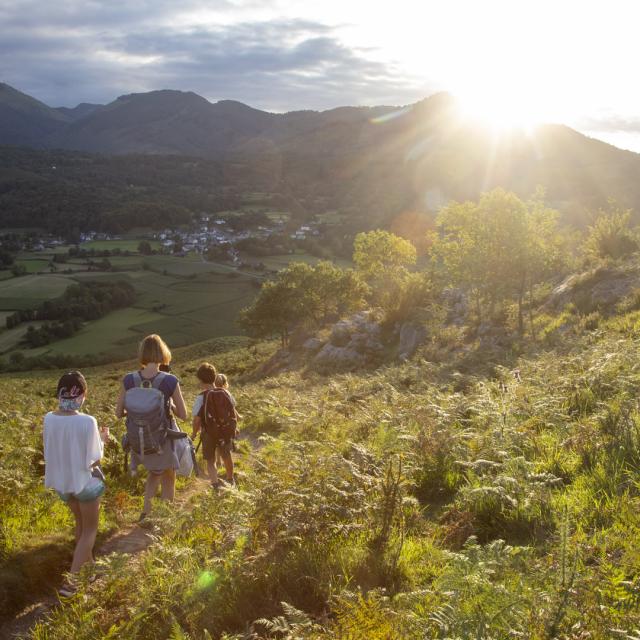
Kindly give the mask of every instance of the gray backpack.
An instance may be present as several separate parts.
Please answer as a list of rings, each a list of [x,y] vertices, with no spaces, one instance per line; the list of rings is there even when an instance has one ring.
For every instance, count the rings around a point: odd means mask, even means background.
[[[138,371],[133,374],[133,386],[125,392],[124,405],[126,412],[126,424],[128,447],[141,457],[151,454],[160,453],[167,438],[167,434],[170,428],[170,421],[166,408],[167,401],[159,387],[166,374],[160,371],[152,380],[144,380]]]

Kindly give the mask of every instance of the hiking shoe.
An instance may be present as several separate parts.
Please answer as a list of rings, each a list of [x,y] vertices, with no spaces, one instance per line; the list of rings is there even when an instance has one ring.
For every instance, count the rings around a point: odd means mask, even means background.
[[[66,582],[58,589],[58,593],[61,597],[65,597],[65,598],[74,596],[77,593],[78,587],[74,584],[70,582]]]

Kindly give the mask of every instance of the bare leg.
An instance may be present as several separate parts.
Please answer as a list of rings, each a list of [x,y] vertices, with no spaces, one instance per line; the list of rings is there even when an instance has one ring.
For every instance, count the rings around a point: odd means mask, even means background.
[[[82,521],[80,509],[79,504],[76,498],[70,497],[68,505],[74,516],[75,522],[75,528],[74,533],[75,543],[77,544],[81,536],[82,532]]]
[[[216,484],[218,480],[218,475],[217,468],[215,462],[215,458],[208,460],[206,460],[208,473],[210,480],[212,484]]]
[[[234,465],[231,453],[223,453],[221,457],[224,463],[226,474],[226,478],[228,482],[233,482],[234,478]]]
[[[145,489],[144,500],[144,505],[143,510],[145,514],[150,514],[152,507],[152,499],[156,493],[161,480],[161,475],[149,472],[147,477]]]
[[[173,501],[175,493],[175,488],[176,474],[174,469],[166,469],[161,476],[161,496],[163,500]]]
[[[82,532],[74,550],[73,561],[71,567],[71,573],[77,573],[84,563],[93,561],[92,553],[98,528],[99,518],[100,498],[89,502],[77,502],[81,516],[82,526]]]

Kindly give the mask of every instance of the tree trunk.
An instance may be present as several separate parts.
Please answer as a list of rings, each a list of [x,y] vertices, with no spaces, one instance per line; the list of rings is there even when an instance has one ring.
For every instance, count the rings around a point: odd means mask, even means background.
[[[523,304],[523,292],[521,289],[518,294],[518,331],[521,338],[524,332]]]

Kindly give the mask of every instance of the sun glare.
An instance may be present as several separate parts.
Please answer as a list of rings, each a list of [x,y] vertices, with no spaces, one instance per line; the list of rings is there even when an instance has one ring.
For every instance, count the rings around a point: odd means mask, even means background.
[[[529,130],[548,120],[543,107],[522,96],[487,90],[483,92],[459,92],[457,96],[462,117],[496,133],[507,132],[514,129],[523,130]]]

